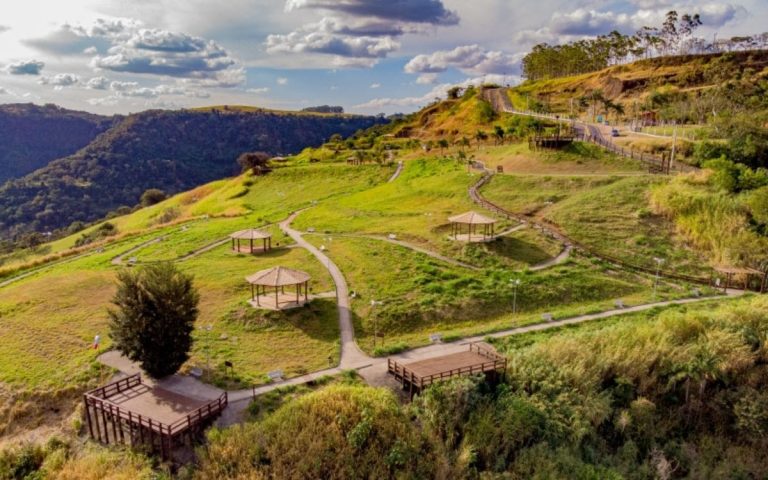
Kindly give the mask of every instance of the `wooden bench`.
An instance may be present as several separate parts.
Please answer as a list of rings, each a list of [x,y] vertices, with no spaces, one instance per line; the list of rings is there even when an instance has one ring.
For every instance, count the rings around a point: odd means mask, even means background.
[[[443,335],[441,333],[437,333],[435,334],[431,334],[429,337],[431,343],[438,343],[442,342]]]
[[[276,370],[274,371],[269,371],[267,375],[269,379],[273,382],[278,382],[283,380],[284,374],[282,370]]]
[[[555,319],[554,318],[552,313],[543,313],[541,317],[543,321],[550,322],[551,322]]]

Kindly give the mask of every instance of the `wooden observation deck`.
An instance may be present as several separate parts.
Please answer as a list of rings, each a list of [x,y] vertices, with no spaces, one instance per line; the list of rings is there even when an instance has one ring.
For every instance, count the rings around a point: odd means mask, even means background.
[[[120,443],[132,446],[146,446],[151,451],[157,453],[165,460],[171,459],[173,449],[186,439],[190,440],[205,429],[227,407],[228,399],[226,391],[217,399],[210,401],[188,397],[157,386],[150,386],[143,383],[139,374],[136,374],[88,392],[84,395],[85,415],[89,433],[93,439],[105,444]]]
[[[477,374],[484,374],[488,379],[496,380],[507,371],[507,359],[495,352],[492,347],[482,342],[469,343],[469,350],[426,359],[404,364],[388,358],[388,373],[403,385],[403,389],[408,391],[411,396],[422,391],[426,387],[436,382],[457,376]]]

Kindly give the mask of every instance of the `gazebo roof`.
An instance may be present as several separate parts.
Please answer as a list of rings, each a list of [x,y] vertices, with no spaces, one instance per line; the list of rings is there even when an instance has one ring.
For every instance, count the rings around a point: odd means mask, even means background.
[[[485,216],[473,211],[472,211],[457,215],[449,218],[449,221],[453,223],[468,224],[472,225],[481,224],[492,224],[496,223],[496,220]]]
[[[257,229],[246,229],[248,230],[243,230],[230,234],[230,238],[236,239],[251,240],[261,240],[266,239],[271,237],[271,234],[262,231]]]
[[[269,269],[263,270],[246,277],[246,280],[251,284],[277,287],[301,284],[310,280],[311,276],[305,272],[283,267],[274,267]]]

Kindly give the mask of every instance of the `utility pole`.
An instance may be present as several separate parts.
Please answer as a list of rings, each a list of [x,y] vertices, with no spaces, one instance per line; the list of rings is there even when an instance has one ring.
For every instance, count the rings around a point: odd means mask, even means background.
[[[654,260],[656,262],[657,266],[655,279],[654,283],[653,294],[654,298],[656,297],[657,293],[657,289],[660,278],[660,272],[661,266],[664,262],[664,259],[655,257]]]
[[[373,345],[374,351],[376,348],[376,343],[378,334],[378,330],[377,325],[378,315],[374,313],[373,317],[374,323],[374,332]],[[382,304],[384,302],[373,300],[371,300],[371,310],[372,314],[374,311],[374,307],[375,307]]]
[[[510,280],[511,285],[512,283],[513,289],[513,315],[517,314],[516,313],[516,304],[517,290],[521,282],[520,279],[513,279],[515,280]]]
[[[677,124],[675,121],[674,125],[673,134],[673,142],[670,160],[670,170],[674,169],[674,165],[676,153],[677,131]]]

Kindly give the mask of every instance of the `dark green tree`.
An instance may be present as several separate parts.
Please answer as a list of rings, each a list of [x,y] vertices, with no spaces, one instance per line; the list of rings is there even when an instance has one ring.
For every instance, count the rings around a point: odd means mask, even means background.
[[[263,175],[269,173],[271,170],[268,164],[271,157],[267,152],[247,152],[238,157],[237,162],[242,168],[243,172],[251,170],[254,175]]]
[[[170,262],[147,265],[138,271],[124,270],[118,274],[117,291],[112,301],[117,308],[109,311],[110,321],[110,335],[117,349],[130,359],[139,363],[145,372],[156,379],[175,373],[188,358],[193,341],[191,336],[198,313],[199,295],[194,287],[192,277],[181,272]]]
[[[140,199],[140,203],[142,207],[154,205],[161,202],[167,198],[167,195],[160,189],[153,188],[145,191],[142,195]]]

